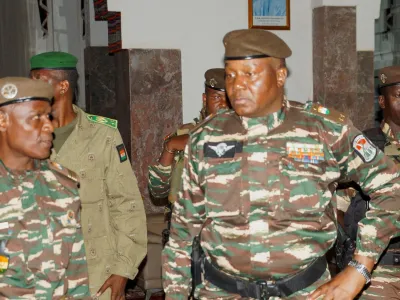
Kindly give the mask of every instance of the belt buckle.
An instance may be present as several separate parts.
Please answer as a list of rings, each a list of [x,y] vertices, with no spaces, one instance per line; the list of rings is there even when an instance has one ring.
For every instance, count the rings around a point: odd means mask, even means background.
[[[260,296],[261,297],[258,299],[267,300],[272,296],[278,296],[279,298],[280,292],[275,281],[258,281],[257,284],[258,289],[258,293]]]

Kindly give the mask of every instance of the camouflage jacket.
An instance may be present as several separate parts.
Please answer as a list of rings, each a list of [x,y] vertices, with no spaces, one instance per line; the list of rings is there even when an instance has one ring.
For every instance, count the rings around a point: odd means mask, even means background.
[[[164,166],[159,163],[155,164],[149,166],[149,175],[148,184],[149,190],[151,194],[154,198],[161,199],[168,199],[169,203],[174,203],[177,199],[177,195],[181,184],[181,180],[183,165],[183,152],[177,152],[175,156],[173,165],[168,166]],[[174,136],[184,135],[189,133],[191,129],[195,126],[195,122],[187,124],[180,127],[173,135]]]
[[[75,299],[90,298],[87,267],[84,244],[80,222],[80,203],[76,179],[72,180],[74,174],[57,164],[46,161],[36,161],[36,168],[31,171],[10,171],[0,162],[1,186],[0,203],[0,270],[0,298],[21,299]]]
[[[190,292],[191,273],[190,268],[190,258],[193,238],[198,234],[206,219],[212,219],[202,228],[201,245],[208,259],[224,272],[235,276],[257,280],[278,279],[294,273],[307,266],[314,259],[324,255],[333,245],[336,239],[336,201],[335,192],[338,181],[347,178],[358,182],[371,196],[371,210],[361,222],[357,245],[357,254],[370,257],[376,261],[389,242],[390,238],[399,233],[400,181],[396,166],[381,151],[370,144],[345,116],[335,111],[309,103],[305,105],[287,100],[282,110],[262,118],[240,118],[232,110],[219,114],[192,133],[185,154],[182,190],[174,207],[170,240],[163,251],[163,270],[164,288],[168,299],[184,299]],[[229,295],[215,287],[209,287],[208,291],[222,297]],[[198,296],[209,283],[204,282],[195,290]]]

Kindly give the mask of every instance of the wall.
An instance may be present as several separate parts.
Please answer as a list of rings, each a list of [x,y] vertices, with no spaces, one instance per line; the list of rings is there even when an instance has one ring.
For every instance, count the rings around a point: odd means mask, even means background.
[[[204,89],[204,72],[209,68],[223,66],[223,50],[222,37],[230,30],[247,28],[247,0],[205,0],[199,1],[177,0],[108,0],[108,10],[121,11],[122,15],[122,34],[123,48],[148,48],[181,49],[182,53],[183,99],[183,112],[184,122],[188,122],[198,115],[201,108],[201,95]],[[292,1],[291,10],[291,31],[277,31],[277,34],[285,40],[293,50],[293,55],[288,60],[290,75],[287,84],[287,94],[290,99],[304,102],[309,99],[312,91],[312,38],[311,33],[312,19],[311,0]]]

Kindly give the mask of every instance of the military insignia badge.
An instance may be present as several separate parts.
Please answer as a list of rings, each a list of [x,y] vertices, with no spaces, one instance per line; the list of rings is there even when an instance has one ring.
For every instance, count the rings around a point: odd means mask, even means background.
[[[124,144],[121,144],[117,146],[116,147],[119,157],[121,163],[126,161],[128,159],[126,150]]]
[[[372,161],[373,161],[377,154],[377,148],[366,138],[361,134],[358,134],[354,139],[352,144],[353,148],[357,154],[364,162],[368,163]]]
[[[325,107],[320,106],[318,109],[318,112],[325,115],[329,115],[330,113],[329,109]]]
[[[0,241],[0,274],[2,274],[6,272],[8,268],[9,264],[9,257],[5,252],[6,241],[5,240],[1,240],[3,241]]]
[[[380,77],[380,79],[383,84],[386,83],[387,77],[386,75],[382,73]]]
[[[217,81],[213,78],[211,78],[209,82],[211,87],[215,87],[217,85]]]
[[[68,210],[67,213],[67,222],[70,223],[75,219],[75,215],[74,211],[70,210]]]
[[[100,116],[87,114],[87,119],[92,122],[102,124],[112,128],[116,129],[118,125],[118,121],[116,120]]]
[[[220,142],[214,143],[210,142],[205,144],[204,147],[204,155],[205,157],[216,158],[233,158],[236,152],[237,153],[241,153],[242,151],[243,145],[241,142],[233,141],[226,141],[224,142]]]
[[[299,162],[317,164],[324,159],[323,144],[312,144],[296,143],[288,142],[286,145],[286,152],[289,158]]]
[[[6,84],[2,87],[1,91],[1,95],[5,98],[8,99],[12,99],[17,95],[18,91],[16,85],[9,83],[11,84]]]

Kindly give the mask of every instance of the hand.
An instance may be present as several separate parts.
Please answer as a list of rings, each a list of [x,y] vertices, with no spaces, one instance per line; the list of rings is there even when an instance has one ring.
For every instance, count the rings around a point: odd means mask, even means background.
[[[337,275],[331,280],[317,289],[309,296],[308,296],[307,300],[315,300],[319,299],[330,300],[351,300],[355,298],[363,288],[365,284],[365,279],[355,268],[348,266],[342,272]],[[318,298],[322,296],[322,298]]]
[[[182,151],[184,150],[188,140],[189,136],[190,135],[187,134],[183,135],[175,136],[169,139],[166,143],[167,148],[171,151]]]
[[[127,282],[128,279],[124,277],[118,275],[112,274],[105,282],[102,286],[97,293],[97,297],[101,296],[108,288],[111,288],[111,300],[125,300],[125,289]]]

